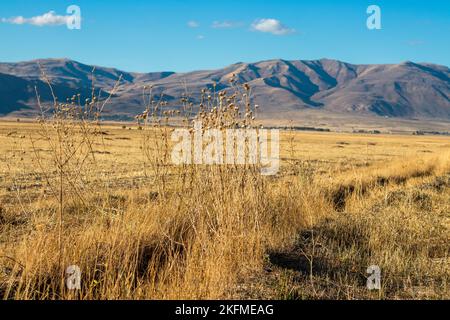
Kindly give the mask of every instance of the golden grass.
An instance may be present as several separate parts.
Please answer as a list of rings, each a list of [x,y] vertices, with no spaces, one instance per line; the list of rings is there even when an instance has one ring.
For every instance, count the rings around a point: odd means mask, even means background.
[[[230,170],[224,167],[156,167],[144,149],[153,147],[160,135],[144,135],[154,129],[138,130],[138,126],[103,125],[97,134],[91,134],[89,160],[81,165],[68,167],[67,180],[63,184],[63,214],[60,227],[58,216],[60,200],[52,190],[58,186],[58,169],[52,161],[54,153],[45,139],[38,140],[42,127],[34,123],[4,123],[0,124],[1,157],[0,206],[0,295],[6,299],[125,299],[310,298],[348,299],[369,298],[450,298],[448,280],[450,276],[448,243],[450,223],[450,141],[443,137],[283,132],[281,142],[281,172],[276,177],[264,177],[251,168]],[[372,293],[365,288],[366,268],[371,265],[380,265],[382,272],[382,290]],[[77,291],[66,290],[64,269],[70,265],[78,265],[82,271],[82,289]],[[79,141],[84,136],[72,128],[73,142]],[[167,180],[163,188],[155,170]],[[76,168],[84,171],[77,175]]]

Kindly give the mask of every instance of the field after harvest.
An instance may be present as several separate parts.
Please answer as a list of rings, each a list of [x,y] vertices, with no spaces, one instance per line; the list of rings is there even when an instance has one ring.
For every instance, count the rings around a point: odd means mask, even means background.
[[[263,176],[254,167],[202,166],[172,166],[161,160],[167,156],[162,146],[171,128],[147,129],[132,125],[72,126],[58,129],[57,125],[19,122],[1,122],[0,130],[0,297],[6,299],[214,299],[221,298],[254,299],[450,299],[450,253],[450,141],[448,137],[400,135],[372,135],[281,131],[281,168],[276,176]],[[81,290],[67,290],[65,269],[72,265],[80,266],[81,274]],[[367,267],[377,265],[381,270],[381,290],[369,291],[366,287]]]

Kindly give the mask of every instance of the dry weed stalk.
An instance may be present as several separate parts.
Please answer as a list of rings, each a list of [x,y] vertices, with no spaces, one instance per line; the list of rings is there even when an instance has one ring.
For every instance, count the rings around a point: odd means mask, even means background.
[[[33,152],[41,175],[45,178],[47,185],[58,200],[58,231],[59,265],[63,273],[63,267],[62,263],[64,251],[64,246],[62,237],[63,231],[63,224],[64,208],[67,197],[73,196],[85,205],[85,194],[90,172],[90,165],[95,165],[96,161],[94,146],[99,137],[102,137],[101,124],[101,115],[106,105],[117,90],[121,81],[120,77],[106,98],[101,98],[101,90],[96,94],[95,83],[95,67],[92,71],[92,86],[91,97],[82,101],[81,94],[74,95],[63,103],[57,100],[51,81],[39,63],[42,77],[49,89],[53,100],[53,105],[45,107],[41,101],[39,93],[35,87],[38,106],[40,110],[40,116],[36,119],[39,124],[38,139],[31,138]],[[42,154],[43,148],[48,148],[49,157]],[[49,172],[48,167],[55,168]]]

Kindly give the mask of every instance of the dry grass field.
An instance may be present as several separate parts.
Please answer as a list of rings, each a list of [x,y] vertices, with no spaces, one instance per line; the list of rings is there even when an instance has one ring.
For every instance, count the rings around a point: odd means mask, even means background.
[[[239,168],[161,165],[153,156],[164,138],[164,127],[157,135],[135,125],[104,125],[99,129],[77,126],[61,133],[56,125],[19,122],[1,122],[0,127],[0,296],[5,299],[207,299],[226,298],[249,299],[450,299],[450,274],[450,141],[447,137],[290,132],[281,133],[281,169],[278,175],[265,177],[251,168]],[[78,265],[82,272],[82,290],[67,290],[65,283],[65,268],[70,265]],[[382,272],[382,290],[370,291],[366,289],[366,268],[378,264]],[[57,144],[57,134],[62,134],[61,144]],[[85,134],[91,138],[83,142]]]

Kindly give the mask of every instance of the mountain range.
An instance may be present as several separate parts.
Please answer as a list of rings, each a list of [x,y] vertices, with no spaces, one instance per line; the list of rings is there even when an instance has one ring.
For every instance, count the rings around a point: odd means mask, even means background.
[[[251,86],[254,104],[259,104],[264,117],[291,118],[303,110],[321,110],[321,112],[343,115],[376,116],[385,118],[450,120],[450,71],[447,66],[425,63],[406,62],[395,64],[357,65],[329,59],[319,60],[272,60],[253,63],[237,63],[218,70],[197,71],[185,73],[165,72],[137,73],[96,66],[94,86],[97,90],[102,89],[105,96],[113,87],[121,74],[122,82],[107,109],[106,118],[128,120],[143,110],[142,90],[145,85],[153,85],[156,95],[163,93],[170,107],[177,107],[186,89],[195,99],[203,88],[211,88],[213,82],[217,83],[217,90],[226,89],[233,74],[240,83],[247,83]],[[61,102],[79,92],[84,97],[90,97],[92,85],[92,76],[93,66],[67,59],[43,59],[24,62],[10,63],[0,63],[0,116],[26,117],[35,115],[39,112],[35,93],[38,91],[42,101],[47,102],[51,101],[51,92],[43,79],[39,63],[50,80],[55,93]]]

